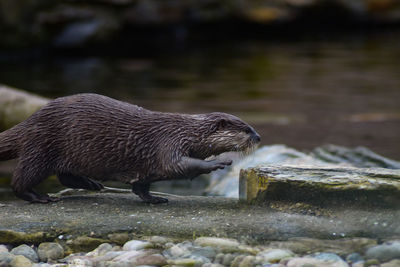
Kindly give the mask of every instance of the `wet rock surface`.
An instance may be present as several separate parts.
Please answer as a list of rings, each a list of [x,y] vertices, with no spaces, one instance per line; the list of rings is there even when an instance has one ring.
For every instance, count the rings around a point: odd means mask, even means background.
[[[211,197],[190,197],[170,196],[168,205],[150,205],[143,203],[133,194],[100,193],[92,194],[85,194],[81,192],[77,195],[63,197],[60,202],[44,205],[33,205],[20,200],[5,202],[1,208],[0,227],[0,243],[6,242],[17,244],[25,239],[32,243],[39,243],[51,241],[60,234],[64,237],[71,235],[84,235],[88,237],[75,240],[70,245],[76,249],[84,246],[94,248],[108,239],[108,235],[123,232],[134,233],[138,235],[164,235],[172,237],[189,238],[196,236],[215,236],[233,238],[257,243],[269,240],[283,240],[300,236],[314,238],[366,237],[371,238],[392,238],[400,235],[399,219],[400,213],[398,207],[393,209],[376,207],[362,208],[356,208],[345,206],[338,206],[323,208],[310,205],[294,205],[272,201],[268,204],[251,206],[240,203],[234,199]]]

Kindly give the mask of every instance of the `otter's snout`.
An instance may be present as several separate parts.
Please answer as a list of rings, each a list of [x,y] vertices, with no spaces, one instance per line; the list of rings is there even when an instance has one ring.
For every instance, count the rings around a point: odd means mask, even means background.
[[[253,132],[252,134],[251,132],[251,137],[254,143],[259,143],[261,140],[261,138],[259,134],[255,132]]]

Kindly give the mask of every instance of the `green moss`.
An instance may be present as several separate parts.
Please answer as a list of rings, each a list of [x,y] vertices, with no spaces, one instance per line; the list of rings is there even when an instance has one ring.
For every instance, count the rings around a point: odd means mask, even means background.
[[[0,230],[0,243],[7,244],[37,244],[54,239],[56,237],[49,234],[42,232],[30,233],[11,231],[13,230]]]

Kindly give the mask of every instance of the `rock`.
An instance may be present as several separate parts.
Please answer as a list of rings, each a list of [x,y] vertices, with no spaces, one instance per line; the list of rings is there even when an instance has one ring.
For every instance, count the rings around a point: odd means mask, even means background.
[[[180,257],[184,257],[185,255],[189,255],[193,247],[193,245],[192,243],[188,241],[183,241],[185,242],[179,243],[174,245],[168,249],[164,251],[164,256],[168,257],[169,258],[175,259]]]
[[[152,248],[153,246],[153,244],[149,242],[145,241],[135,240],[131,240],[124,244],[123,249],[123,250],[127,251],[136,250],[140,250],[148,248]]]
[[[167,237],[161,236],[152,236],[148,238],[148,241],[152,243],[154,243],[158,245],[164,245],[170,242],[172,242],[172,239]]]
[[[13,258],[14,259],[10,262],[10,266],[13,267],[30,267],[32,266],[32,262],[29,259],[22,255],[18,255]]]
[[[239,251],[239,247],[240,243],[237,240],[233,239],[224,238],[208,237],[199,237],[201,238],[197,238],[194,242],[195,245],[203,246],[208,246],[217,248],[223,252],[227,253],[231,252],[235,252]]]
[[[365,147],[357,147],[353,149],[348,148],[335,145],[326,145],[321,147],[315,148],[310,155],[323,161],[332,163],[337,164],[347,164],[354,167],[368,168],[372,168],[376,167],[393,169],[400,169],[400,162],[390,159],[384,157],[376,153]]]
[[[239,197],[238,193],[239,183],[238,177],[241,169],[245,169],[261,165],[266,166],[275,165],[315,166],[336,167],[339,165],[343,167],[378,167],[396,169],[400,169],[400,162],[383,157],[364,147],[358,147],[353,149],[332,145],[328,145],[316,148],[310,153],[304,153],[288,147],[284,145],[272,145],[270,146],[264,146],[258,149],[251,155],[241,159],[236,160],[231,169],[227,172],[219,171],[211,173],[211,182],[205,192],[209,195],[214,195],[237,198]],[[235,155],[230,155],[231,159]]]
[[[38,248],[38,253],[40,260],[40,261],[45,262],[60,259],[64,257],[64,250],[62,246],[60,244],[51,242],[44,242],[46,243],[41,243]]]
[[[273,167],[267,166],[259,166],[241,171],[239,191],[240,199],[249,203],[260,202],[275,200],[296,202],[306,202],[321,206],[341,204],[367,206],[376,205],[393,207],[397,207],[400,203],[400,170],[392,170],[376,168],[371,169],[332,167],[310,167],[288,166],[277,166]]]
[[[80,267],[89,267],[93,266],[93,263],[88,259],[77,258],[73,259],[70,263],[69,261],[69,266]]]
[[[100,256],[96,256],[92,258],[91,257],[91,261],[97,264],[98,263],[104,262],[111,261],[117,257],[122,255],[127,252],[123,251],[110,251]]]
[[[108,243],[104,243],[100,245],[96,248],[96,249],[86,254],[86,256],[90,257],[94,257],[101,256],[112,250],[114,248]]]
[[[35,250],[29,246],[23,244],[11,250],[11,253],[15,255],[21,255],[25,257],[31,261],[36,263],[39,262],[39,258]]]
[[[376,259],[369,259],[364,262],[364,266],[369,267],[373,267],[380,266],[380,261]]]
[[[268,249],[270,250],[263,251],[257,254],[258,262],[259,260],[262,264],[269,263],[275,263],[279,262],[283,259],[287,258],[294,257],[294,253],[288,250],[276,249]]]
[[[222,265],[226,266],[230,266],[235,259],[235,258],[237,255],[229,253],[224,255],[223,256],[222,261]]]
[[[244,256],[238,265],[238,267],[253,267],[255,262],[255,257],[253,256]]]
[[[8,264],[15,258],[15,255],[8,252],[0,252],[0,262],[4,262]]]
[[[287,264],[287,267],[299,267],[304,266],[323,267],[348,267],[348,264],[342,261],[330,262],[314,258],[309,257],[306,257],[302,258],[294,258],[289,260]]]
[[[0,245],[0,253],[3,252],[8,252],[8,248],[4,245]]]
[[[286,249],[298,254],[302,254],[322,252],[329,252],[341,255],[345,255],[352,252],[363,253],[367,247],[373,246],[377,244],[376,240],[365,238],[349,238],[333,240],[320,239],[306,238],[293,238],[289,240],[281,242],[282,241],[274,241],[269,243],[269,246],[277,248]]]
[[[146,255],[139,257],[137,257],[134,261],[130,261],[131,265],[138,266],[163,266],[167,264],[166,258],[159,254],[155,253],[157,254]]]
[[[33,267],[50,267],[53,265],[46,263],[36,263],[31,266]]]
[[[81,236],[77,238],[72,240],[68,240],[67,243],[68,247],[71,248],[73,252],[80,252],[84,251],[87,252],[93,250],[103,243],[107,243],[107,240],[85,236]]]
[[[191,254],[193,256],[199,257],[206,258],[210,261],[212,261],[215,259],[216,255],[216,251],[211,247],[196,247],[192,249]],[[204,260],[204,262],[208,262],[206,261]]]
[[[378,245],[370,248],[366,251],[365,256],[366,259],[376,259],[380,261],[381,262],[387,262],[394,259],[400,259],[400,241],[395,240],[397,241],[387,242],[383,243],[385,244]]]
[[[327,263],[335,263],[339,264],[336,266],[348,266],[348,264],[339,256],[333,253],[318,253],[312,257],[323,261]]]
[[[128,233],[112,233],[114,234],[109,234],[108,237],[111,243],[115,243],[119,245],[122,245],[129,241],[129,237],[130,238]]]
[[[203,267],[224,267],[224,265],[213,263],[206,263],[201,266]]]
[[[134,250],[129,250],[131,251],[126,251],[113,259],[113,261],[122,261],[126,262],[133,261],[135,258],[140,257],[145,255],[149,255],[147,254],[149,253],[142,250],[138,251]]]
[[[400,266],[400,259],[395,259],[397,260],[392,260],[389,262],[383,263],[379,266],[382,267],[396,267]]]
[[[360,262],[364,261],[363,257],[358,253],[352,253],[348,255],[347,254],[346,260],[347,262],[352,263]]]
[[[0,230],[0,243],[18,244],[29,243],[38,243],[45,242],[46,239],[49,239],[50,235],[43,233],[45,232],[36,232],[30,233],[20,232],[9,230]]]
[[[36,111],[46,104],[50,100],[45,98],[7,86],[0,84],[0,131],[10,128],[13,126],[26,119]]]
[[[201,266],[202,264],[202,262],[195,259],[190,258],[187,258],[183,259],[171,259],[167,260],[167,263],[170,265],[176,265],[188,267]]]

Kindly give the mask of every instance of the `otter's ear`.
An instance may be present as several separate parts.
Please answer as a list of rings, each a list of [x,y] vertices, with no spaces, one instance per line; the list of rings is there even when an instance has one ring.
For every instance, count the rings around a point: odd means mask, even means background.
[[[222,118],[218,120],[217,125],[217,129],[222,129],[226,128],[227,124],[227,120],[223,118]]]

